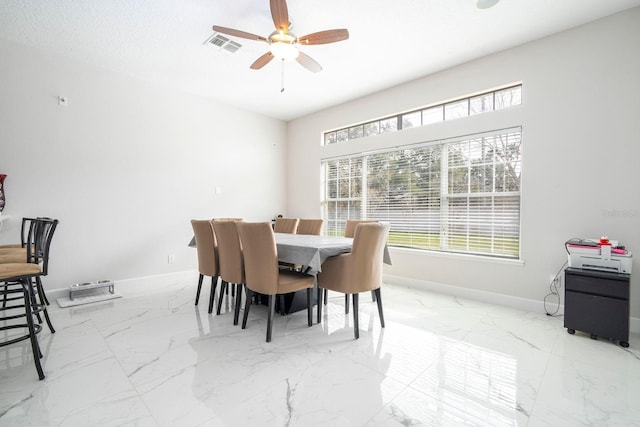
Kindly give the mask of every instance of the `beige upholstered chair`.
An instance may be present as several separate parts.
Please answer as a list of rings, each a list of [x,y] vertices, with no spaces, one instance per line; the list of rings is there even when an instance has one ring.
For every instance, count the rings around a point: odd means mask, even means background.
[[[365,223],[378,222],[378,220],[347,220],[345,227],[344,236],[347,237],[352,238],[354,237],[356,228],[358,224]]]
[[[354,330],[355,339],[359,338],[358,311],[358,296],[360,292],[374,291],[377,303],[381,326],[385,327],[380,291],[382,280],[383,259],[384,249],[389,234],[389,224],[383,223],[367,223],[359,225],[356,229],[351,252],[328,258],[322,265],[322,271],[317,275],[318,287],[318,310],[322,310],[320,302],[322,295],[321,288],[352,295],[353,304]]]
[[[281,233],[295,234],[298,227],[299,219],[297,218],[277,218],[275,224],[274,228],[274,232]]]
[[[377,223],[379,220],[347,220],[345,227],[344,236],[349,238],[353,238],[355,234],[355,231],[358,225],[364,223]],[[348,314],[349,312],[349,302],[348,295],[345,294],[345,313]],[[328,293],[325,288],[324,294],[325,302],[325,306],[328,299]],[[375,302],[375,296],[372,291],[372,297]]]
[[[221,284],[220,295],[222,295],[226,288],[231,284],[235,286],[235,295],[236,299],[234,317],[234,325],[238,324],[241,300],[242,288],[245,282],[245,274],[241,243],[238,236],[237,225],[242,221],[228,220],[214,220],[213,223],[214,232],[217,240],[217,244],[219,267],[219,273],[222,280]],[[220,314],[223,298],[220,297],[218,303],[217,314]]]
[[[323,219],[300,219],[298,225],[297,234],[310,235],[321,235],[322,228],[324,221]]]
[[[307,308],[308,326],[312,326],[312,315],[311,294],[314,283],[314,278],[305,274],[288,270],[283,270],[278,267],[277,250],[273,229],[269,223],[238,223],[237,228],[242,243],[245,266],[247,294],[243,319],[242,328],[246,328],[251,299],[254,292],[268,296],[268,312],[266,341],[270,343],[272,334],[272,325],[275,307],[275,295],[284,294],[300,290],[307,289]]]
[[[199,277],[195,305],[198,305],[202,284],[204,276],[211,277],[211,288],[208,311],[211,315],[213,308],[214,298],[219,276],[219,272],[217,254],[215,234],[213,229],[212,220],[191,220],[191,222],[195,237],[198,260],[198,265]]]

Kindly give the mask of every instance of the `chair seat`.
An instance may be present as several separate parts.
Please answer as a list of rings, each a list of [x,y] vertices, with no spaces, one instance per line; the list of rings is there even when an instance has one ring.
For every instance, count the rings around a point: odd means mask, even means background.
[[[295,292],[301,289],[314,287],[314,277],[301,273],[300,273],[294,271],[280,270],[278,280],[278,293],[286,293]]]
[[[0,245],[0,250],[7,249],[22,248],[22,245],[18,243],[19,244],[8,244]]]
[[[0,264],[0,280],[4,281],[7,280],[20,277],[36,275],[42,273],[42,269],[38,264],[28,263],[14,263]]]
[[[26,248],[22,247],[18,245],[19,246],[13,247],[0,247],[0,254],[7,254],[12,253],[21,252],[26,254]]]
[[[15,263],[27,263],[27,255],[26,250],[18,249],[14,251],[0,251],[0,264]]]

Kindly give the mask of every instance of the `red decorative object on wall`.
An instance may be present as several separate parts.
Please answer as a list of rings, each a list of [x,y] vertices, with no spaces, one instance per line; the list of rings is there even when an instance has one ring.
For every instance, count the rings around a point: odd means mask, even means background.
[[[5,206],[5,198],[4,185],[4,181],[7,175],[5,174],[0,174],[0,212],[2,212]]]

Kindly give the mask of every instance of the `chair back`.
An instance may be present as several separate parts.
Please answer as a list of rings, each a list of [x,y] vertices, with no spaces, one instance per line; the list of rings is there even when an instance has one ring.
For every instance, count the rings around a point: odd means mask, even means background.
[[[203,275],[213,277],[218,275],[218,265],[216,245],[216,241],[213,226],[211,220],[191,220],[191,224],[193,229],[196,242],[196,247],[198,259],[198,269],[200,274]]]
[[[321,235],[322,228],[324,221],[323,219],[300,219],[298,225],[297,234],[310,235]]]
[[[29,224],[25,242],[27,262],[40,264],[42,269],[42,274],[46,276],[48,273],[48,267],[50,248],[53,236],[59,222],[57,219],[39,217],[37,218],[23,218],[23,227],[25,223]]]
[[[351,255],[351,283],[354,287],[353,291],[348,293],[354,293],[374,290],[380,287],[382,283],[382,277],[384,250],[387,241],[389,230],[389,223],[368,222],[370,223],[362,223],[356,228]]]
[[[284,233],[295,234],[298,227],[299,219],[297,218],[277,218],[275,224],[273,231],[279,233]]]
[[[214,220],[212,223],[217,242],[218,262],[219,275],[225,282],[238,284],[245,283],[244,272],[244,267],[241,243],[238,236],[237,227],[238,221],[230,221]]]
[[[261,223],[253,223],[246,222],[236,224],[243,248],[243,253],[245,266],[246,286],[253,291],[265,295],[277,295],[279,270],[277,256],[277,248],[273,230],[270,224],[265,222]]]
[[[359,224],[368,223],[376,223],[379,221],[377,220],[347,220],[344,233],[344,237],[354,238],[355,234],[356,228]]]

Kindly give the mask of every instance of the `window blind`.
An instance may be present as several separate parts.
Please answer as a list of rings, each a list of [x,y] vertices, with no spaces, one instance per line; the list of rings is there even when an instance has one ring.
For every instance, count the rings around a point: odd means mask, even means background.
[[[342,235],[346,219],[376,219],[390,223],[389,244],[394,246],[519,258],[521,155],[521,129],[515,128],[466,137],[395,148],[390,150],[338,159],[325,160],[322,165],[324,176],[323,212],[329,235]]]

